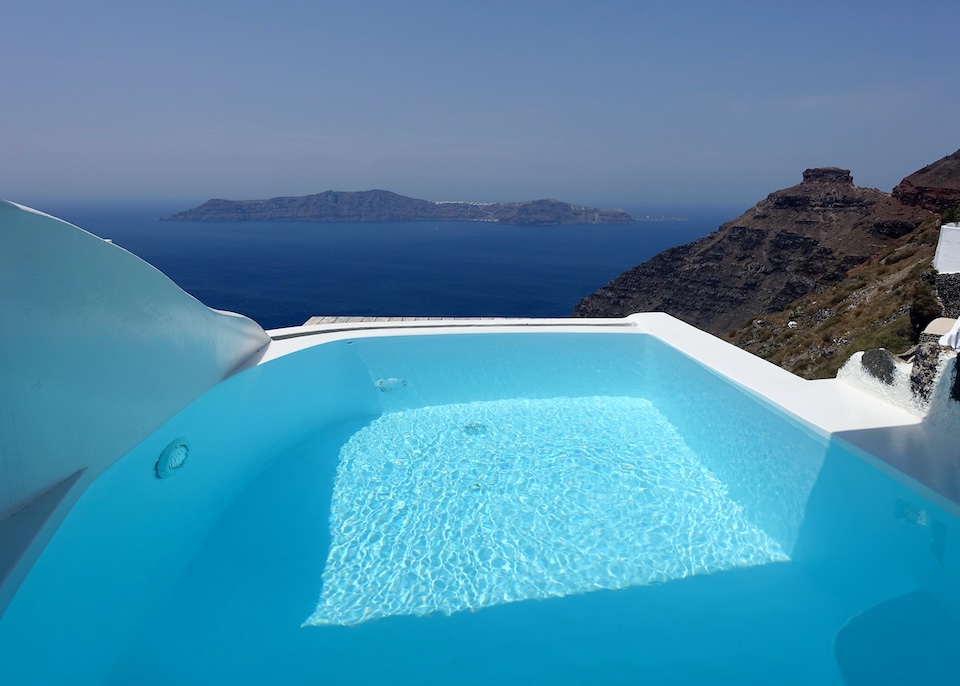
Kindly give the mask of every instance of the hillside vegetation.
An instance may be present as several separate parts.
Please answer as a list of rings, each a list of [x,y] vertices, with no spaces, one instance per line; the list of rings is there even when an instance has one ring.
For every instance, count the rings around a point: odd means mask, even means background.
[[[940,306],[935,296],[933,274],[931,266],[938,237],[939,219],[932,216],[916,230],[862,264],[855,267],[838,283],[819,292],[798,299],[781,311],[760,316],[745,326],[727,333],[725,339],[796,374],[811,379],[832,377],[853,352],[881,347],[896,353],[905,352],[915,344],[922,328],[940,313]]]

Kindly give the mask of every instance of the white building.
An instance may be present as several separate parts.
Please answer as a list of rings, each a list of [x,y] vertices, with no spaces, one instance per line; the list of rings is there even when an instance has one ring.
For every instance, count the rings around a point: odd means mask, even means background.
[[[934,268],[941,273],[960,273],[960,223],[950,223],[942,225],[933,263]]]

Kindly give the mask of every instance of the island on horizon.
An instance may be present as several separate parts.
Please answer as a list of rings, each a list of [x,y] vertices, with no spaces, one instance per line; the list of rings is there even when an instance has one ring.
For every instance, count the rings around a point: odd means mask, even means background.
[[[550,199],[521,202],[491,203],[451,201],[430,201],[406,197],[389,191],[379,190],[349,192],[329,190],[321,193],[304,196],[280,197],[263,200],[234,200],[212,199],[199,206],[173,215],[164,221],[290,221],[355,222],[454,221],[483,221],[511,225],[627,224],[635,223],[637,219],[621,209],[602,209],[571,204]],[[643,217],[643,221],[678,220],[672,217]]]

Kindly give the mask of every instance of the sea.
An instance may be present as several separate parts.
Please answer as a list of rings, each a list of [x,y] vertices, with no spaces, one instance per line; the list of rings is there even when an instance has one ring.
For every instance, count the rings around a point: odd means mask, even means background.
[[[568,317],[578,302],[626,270],[664,250],[703,237],[746,209],[729,207],[663,208],[661,216],[684,217],[683,221],[643,221],[630,225],[512,226],[483,222],[176,222],[160,220],[185,208],[143,206],[38,208],[110,240],[158,268],[189,293],[210,307],[245,314],[266,329],[300,325],[314,315]]]

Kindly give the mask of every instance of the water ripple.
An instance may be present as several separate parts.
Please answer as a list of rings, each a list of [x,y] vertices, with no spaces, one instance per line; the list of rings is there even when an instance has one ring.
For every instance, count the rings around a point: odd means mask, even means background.
[[[511,602],[662,582],[698,574],[789,559],[778,544],[745,517],[742,509],[654,406],[646,400],[626,396],[495,401],[428,407],[383,415],[353,436],[341,451],[330,517],[331,541],[318,608],[305,624],[351,625],[386,616],[461,612]]]

